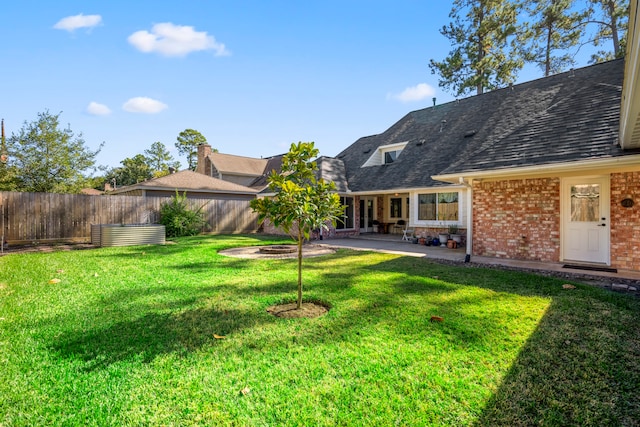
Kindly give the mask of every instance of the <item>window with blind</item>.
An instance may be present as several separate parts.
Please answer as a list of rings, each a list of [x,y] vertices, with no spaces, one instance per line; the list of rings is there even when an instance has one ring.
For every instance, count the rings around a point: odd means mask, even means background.
[[[459,196],[458,192],[446,192],[441,193],[436,193],[418,194],[418,220],[435,221],[458,221]]]

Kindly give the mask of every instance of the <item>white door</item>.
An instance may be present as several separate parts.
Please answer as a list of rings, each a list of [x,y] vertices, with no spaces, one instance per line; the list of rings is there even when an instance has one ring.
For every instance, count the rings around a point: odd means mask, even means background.
[[[569,261],[610,264],[609,256],[610,244],[609,189],[609,176],[600,176],[596,177],[572,178],[563,180],[562,202],[562,237],[563,259]]]

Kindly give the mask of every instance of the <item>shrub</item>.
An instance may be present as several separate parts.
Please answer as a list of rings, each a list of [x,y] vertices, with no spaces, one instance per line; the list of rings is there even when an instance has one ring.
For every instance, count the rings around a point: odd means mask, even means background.
[[[202,209],[206,204],[194,211],[189,208],[187,202],[186,192],[181,195],[176,190],[176,195],[168,202],[164,203],[161,207],[160,212],[160,223],[165,225],[167,237],[193,236],[199,234],[203,227],[209,227],[209,225],[204,219]]]

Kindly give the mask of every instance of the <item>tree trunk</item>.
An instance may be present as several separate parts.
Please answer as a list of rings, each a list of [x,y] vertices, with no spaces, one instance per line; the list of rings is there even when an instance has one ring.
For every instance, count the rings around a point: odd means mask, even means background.
[[[298,284],[297,282],[298,288],[297,309],[301,309],[302,303],[302,254],[303,234],[301,229],[299,227],[298,232]]]
[[[610,26],[614,48],[614,54],[616,58],[620,58],[620,44],[619,40],[617,22],[617,18],[615,14],[615,2],[611,0],[607,2],[610,18]]]

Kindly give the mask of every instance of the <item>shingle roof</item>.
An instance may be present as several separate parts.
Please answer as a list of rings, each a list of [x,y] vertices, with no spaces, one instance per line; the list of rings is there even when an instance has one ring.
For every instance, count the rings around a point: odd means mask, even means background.
[[[273,170],[280,173],[282,166],[282,160],[284,155],[282,154],[266,158],[267,162],[264,168],[262,175],[258,177],[251,183],[250,187],[255,188],[259,190],[265,189],[268,185],[267,179]]]
[[[322,178],[326,181],[333,182],[336,186],[336,190],[343,193],[349,191],[348,183],[346,179],[346,174],[343,160],[323,156],[317,159],[316,163],[318,167],[318,178]]]
[[[615,60],[540,79],[409,113],[382,134],[362,138],[336,156],[345,163],[348,182],[352,191],[386,190],[447,185],[429,178],[433,175],[512,168],[636,154],[640,151],[624,151],[617,145],[621,89],[623,77],[623,60]],[[409,142],[395,162],[387,165],[361,167],[378,147],[399,142]]]
[[[225,173],[259,176],[263,174],[268,163],[268,159],[260,159],[240,156],[220,153],[216,152],[211,152],[208,157],[217,170],[224,174]]]
[[[176,189],[180,191],[204,191],[214,193],[232,193],[257,194],[258,190],[215,178],[188,170],[184,170],[179,172],[117,189],[112,192],[117,193],[129,191],[137,189]]]

